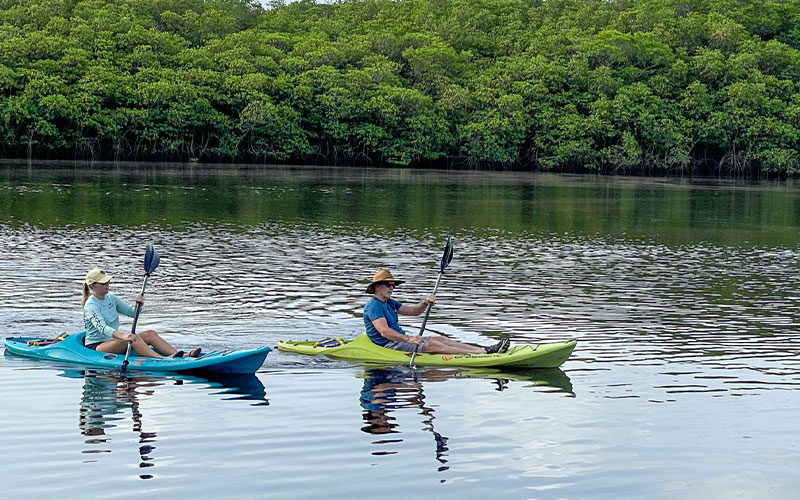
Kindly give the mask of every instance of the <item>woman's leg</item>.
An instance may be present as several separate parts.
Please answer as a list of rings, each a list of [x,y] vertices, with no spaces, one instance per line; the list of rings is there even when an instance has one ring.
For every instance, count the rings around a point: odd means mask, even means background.
[[[127,349],[127,342],[117,339],[113,339],[102,343],[96,346],[95,350],[108,353],[124,354]]]
[[[179,352],[183,352],[178,350],[161,337],[153,330],[148,330],[136,335],[141,337],[146,343],[151,345],[157,351],[161,354],[167,356],[172,356]],[[198,347],[191,350],[188,354],[189,357],[197,357],[201,353],[202,349]]]
[[[170,356],[175,354],[177,350],[161,337],[153,330],[147,330],[140,333],[137,333],[136,336],[146,343],[153,347],[154,350],[164,356]]]
[[[114,339],[101,343],[96,348],[97,351],[105,352],[109,353],[122,354],[126,353],[128,342],[120,339]],[[148,357],[161,358],[162,356],[149,347],[147,343],[138,335],[132,345],[132,349],[140,356]]]

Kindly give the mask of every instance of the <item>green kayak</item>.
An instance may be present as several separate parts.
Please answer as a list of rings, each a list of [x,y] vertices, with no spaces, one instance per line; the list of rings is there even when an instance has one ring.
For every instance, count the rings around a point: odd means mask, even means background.
[[[494,354],[417,354],[414,361],[416,365],[429,366],[480,367],[531,368],[557,368],[566,361],[575,348],[577,341],[573,340],[565,343],[537,344],[512,346],[507,352]],[[408,364],[413,354],[376,346],[365,333],[336,347],[314,346],[319,342],[309,341],[284,341],[278,343],[277,349],[282,351],[308,355],[324,354],[331,358],[372,363]]]

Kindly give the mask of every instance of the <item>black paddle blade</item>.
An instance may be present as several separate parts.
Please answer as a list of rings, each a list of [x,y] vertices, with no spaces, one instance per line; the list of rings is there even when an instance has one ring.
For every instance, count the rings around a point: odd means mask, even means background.
[[[444,252],[441,263],[441,272],[443,272],[449,265],[453,257],[453,252],[452,237],[448,237],[447,243]]]
[[[160,259],[158,252],[153,247],[152,243],[149,243],[146,248],[144,263],[144,269],[147,276],[149,276],[157,267],[159,265]]]

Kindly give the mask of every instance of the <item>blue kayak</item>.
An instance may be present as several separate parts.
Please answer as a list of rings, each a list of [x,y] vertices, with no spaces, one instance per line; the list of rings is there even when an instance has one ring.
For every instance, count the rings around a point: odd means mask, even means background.
[[[251,374],[261,367],[271,349],[266,347],[255,349],[215,351],[202,354],[198,357],[170,358],[153,358],[138,356],[132,350],[129,360],[128,371],[164,372],[211,372],[218,373]],[[22,356],[112,370],[120,369],[124,360],[124,354],[115,354],[105,353],[86,348],[84,344],[85,331],[70,335],[63,335],[57,339],[46,339],[27,337],[10,337],[5,340],[6,351]]]

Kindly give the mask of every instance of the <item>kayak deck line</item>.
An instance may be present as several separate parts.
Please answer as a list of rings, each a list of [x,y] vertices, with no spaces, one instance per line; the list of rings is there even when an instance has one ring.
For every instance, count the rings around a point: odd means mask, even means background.
[[[562,365],[569,357],[577,344],[577,340],[561,343],[514,345],[506,353],[480,354],[442,354],[420,353],[416,355],[415,364],[426,366],[491,367],[520,368],[556,368]],[[362,333],[354,339],[336,347],[317,346],[315,341],[283,341],[278,343],[277,350],[306,355],[325,355],[332,358],[353,361],[394,364],[407,364],[413,353],[384,348],[373,343],[366,334]]]
[[[235,350],[219,350],[203,353],[197,357],[167,358],[155,358],[139,356],[135,354],[130,355],[128,368],[140,371],[167,372],[186,372],[190,371],[224,373],[253,373],[262,366],[268,353],[272,350],[269,346],[255,349]],[[107,369],[120,369],[125,355],[95,351],[84,346],[85,331],[70,335],[60,341],[43,345],[36,345],[36,341],[47,340],[34,337],[11,337],[4,339],[7,352],[22,356]]]

